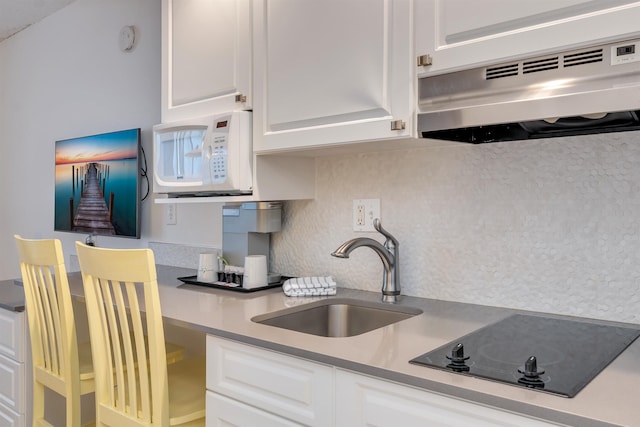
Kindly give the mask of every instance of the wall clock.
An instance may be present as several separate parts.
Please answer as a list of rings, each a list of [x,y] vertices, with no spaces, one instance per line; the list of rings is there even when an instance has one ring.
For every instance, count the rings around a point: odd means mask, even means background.
[[[121,51],[125,52],[130,50],[133,48],[135,40],[135,30],[133,26],[125,26],[120,30],[119,39],[119,46]]]

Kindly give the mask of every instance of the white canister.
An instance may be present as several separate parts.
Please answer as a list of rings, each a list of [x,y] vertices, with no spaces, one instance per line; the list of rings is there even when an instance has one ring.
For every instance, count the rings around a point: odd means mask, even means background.
[[[199,256],[199,265],[197,273],[197,281],[202,282],[206,282],[211,283],[217,281],[218,262],[218,258],[216,253],[201,253]]]
[[[267,263],[265,255],[250,255],[245,257],[243,287],[249,289],[266,286],[268,285],[267,270]]]

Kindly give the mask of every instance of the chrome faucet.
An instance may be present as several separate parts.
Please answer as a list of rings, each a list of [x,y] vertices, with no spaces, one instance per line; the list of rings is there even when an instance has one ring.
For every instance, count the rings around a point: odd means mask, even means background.
[[[400,294],[400,286],[398,262],[399,260],[399,243],[392,235],[382,228],[379,218],[375,218],[373,222],[374,228],[386,238],[384,245],[371,238],[355,238],[348,241],[339,246],[331,255],[340,258],[349,258],[349,254],[355,249],[362,246],[367,246],[376,252],[380,258],[384,267],[384,271],[382,287],[382,300],[385,302],[396,302],[397,298]]]

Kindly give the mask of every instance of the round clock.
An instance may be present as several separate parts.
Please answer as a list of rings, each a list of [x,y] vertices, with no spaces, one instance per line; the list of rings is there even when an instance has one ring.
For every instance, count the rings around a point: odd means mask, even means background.
[[[120,30],[119,39],[119,47],[123,52],[131,50],[134,44],[135,40],[135,30],[133,26],[125,26]]]

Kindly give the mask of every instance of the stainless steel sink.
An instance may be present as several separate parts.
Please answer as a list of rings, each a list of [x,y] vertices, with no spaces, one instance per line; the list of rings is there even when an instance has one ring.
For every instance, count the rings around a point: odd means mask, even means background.
[[[252,321],[258,323],[310,334],[327,337],[349,337],[358,335],[422,314],[422,310],[410,307],[342,298],[343,299],[329,299],[315,302],[253,317]]]

